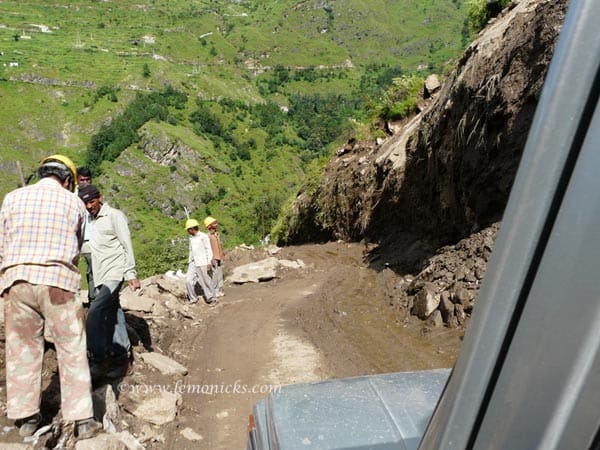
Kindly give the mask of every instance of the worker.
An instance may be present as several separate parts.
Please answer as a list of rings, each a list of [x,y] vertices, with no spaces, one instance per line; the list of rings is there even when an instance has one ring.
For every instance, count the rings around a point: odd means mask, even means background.
[[[94,379],[105,377],[114,378],[126,375],[131,367],[133,358],[130,340],[125,331],[120,341],[115,339],[118,321],[118,312],[120,308],[119,292],[125,280],[133,292],[141,288],[140,283],[137,277],[134,254],[127,219],[124,213],[105,202],[98,188],[94,185],[89,184],[79,189],[78,194],[90,215],[90,245],[92,256],[93,277],[96,291],[95,297],[90,306],[86,322],[88,337],[88,349],[90,353],[90,368]]]
[[[40,412],[42,371],[44,351],[44,329],[48,331],[56,349],[61,396],[62,420],[75,422],[74,431],[77,438],[84,439],[94,436],[103,426],[93,418],[91,380],[86,351],[86,334],[83,319],[84,315],[81,302],[75,296],[80,287],[81,277],[78,267],[78,259],[83,236],[84,206],[74,193],[78,173],[72,161],[62,155],[56,154],[42,160],[37,171],[39,182],[12,191],[5,196],[0,211],[0,291],[5,307],[7,418],[14,419],[20,435],[25,437],[33,435],[43,420]]]
[[[86,217],[84,231],[83,243],[81,249],[81,256],[86,264],[86,277],[88,288],[88,303],[92,303],[95,293],[93,278],[91,255],[91,251],[89,247],[89,213],[86,212]],[[81,187],[92,183],[92,178],[91,171],[86,167],[82,166],[77,168],[77,189],[81,188]]]
[[[212,270],[212,262],[213,256],[209,238],[207,234],[199,231],[199,224],[197,220],[193,219],[187,219],[185,226],[186,230],[190,236],[189,243],[188,271],[186,277],[186,286],[188,298],[191,303],[195,303],[199,300],[196,291],[196,285],[199,284],[203,292],[206,303],[212,306],[217,305],[217,300],[212,283],[212,279],[210,273]]]
[[[222,265],[224,257],[224,252],[222,244],[221,236],[218,230],[219,225],[216,219],[210,216],[209,216],[204,219],[204,224],[207,229],[213,255],[212,264],[213,269],[212,276],[213,288],[217,297],[225,296],[224,291],[223,269]]]
[[[89,243],[91,229],[92,225],[90,219],[90,214],[86,211],[86,218],[85,222],[83,242],[81,250],[81,257],[86,261],[86,276],[88,287],[88,307],[93,302],[96,292],[93,276],[91,249]],[[131,346],[128,335],[125,315],[123,309],[119,306],[117,312],[117,320],[113,337],[113,343],[121,346],[129,351]],[[77,168],[77,178],[78,180],[77,191],[86,185],[92,184],[92,174],[89,168],[82,166]]]

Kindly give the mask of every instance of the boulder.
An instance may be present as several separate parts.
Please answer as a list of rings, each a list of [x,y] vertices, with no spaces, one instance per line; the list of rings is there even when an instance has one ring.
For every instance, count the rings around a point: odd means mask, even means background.
[[[305,263],[301,260],[297,260],[293,261],[289,260],[279,260],[279,264],[283,267],[293,269],[300,269],[305,267]]]
[[[203,436],[197,433],[191,429],[192,428],[187,427],[180,432],[182,436],[191,441],[200,441],[204,439]]]
[[[428,323],[434,327],[442,327],[444,326],[444,322],[442,318],[441,312],[439,310],[435,310],[429,317],[428,319]]]
[[[432,96],[435,92],[439,91],[441,87],[441,83],[437,75],[431,73],[426,79],[424,85],[424,97],[427,98]]]
[[[154,367],[159,370],[162,374],[167,375],[187,375],[188,369],[182,365],[170,358],[166,356],[159,353],[153,352],[143,353],[139,356],[144,362]]]
[[[185,279],[178,279],[178,280],[167,278],[160,276],[155,279],[155,283],[158,287],[160,292],[168,292],[176,297],[185,299],[187,295],[185,285]]]
[[[440,303],[440,295],[432,283],[426,283],[420,291],[415,295],[412,313],[422,319],[428,318],[438,307]]]
[[[125,310],[137,311],[146,312],[152,312],[155,302],[155,300],[145,294],[144,290],[139,290],[133,293],[130,288],[125,288],[120,294],[120,301],[121,307]]]
[[[131,388],[127,393],[127,398],[123,400],[124,408],[133,415],[147,422],[157,425],[162,425],[171,422],[175,419],[178,410],[178,406],[182,401],[182,396],[178,393],[169,392],[169,386],[162,386],[156,385],[148,386],[138,385]]]
[[[274,257],[270,257],[259,261],[235,267],[227,280],[232,283],[241,284],[249,282],[255,282],[268,281],[277,277],[277,269],[280,264],[278,259]]]
[[[103,433],[92,438],[79,441],[75,444],[75,450],[123,450],[124,446],[116,435]]]
[[[128,450],[144,450],[145,448],[132,434],[127,431],[122,431],[116,434],[120,442],[126,446]]]

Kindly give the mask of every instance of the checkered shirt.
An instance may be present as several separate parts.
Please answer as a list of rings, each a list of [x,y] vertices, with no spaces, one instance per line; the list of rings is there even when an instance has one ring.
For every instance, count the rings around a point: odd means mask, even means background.
[[[21,280],[34,284],[53,286],[73,292],[79,289],[81,276],[77,265],[82,237],[82,230],[85,212],[83,202],[74,194],[65,189],[53,178],[44,178],[35,184],[14,190],[5,196],[0,211],[0,294],[16,281]]]

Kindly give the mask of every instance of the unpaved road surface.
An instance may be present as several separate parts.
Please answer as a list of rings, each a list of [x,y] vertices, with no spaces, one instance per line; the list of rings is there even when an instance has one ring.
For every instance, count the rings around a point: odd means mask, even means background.
[[[186,382],[191,383],[242,387],[263,391],[277,385],[387,372],[452,367],[463,331],[444,328],[431,330],[414,318],[406,319],[405,312],[392,309],[387,298],[396,280],[393,276],[368,269],[363,261],[363,247],[357,244],[331,243],[327,244],[285,248],[276,256],[281,259],[300,260],[307,266],[303,269],[288,269],[277,279],[265,283],[228,286],[220,306],[206,310],[203,329],[190,334],[187,366],[191,369]],[[254,404],[267,395],[260,392],[205,395],[184,395],[179,427],[169,427],[167,440],[177,448],[199,448],[226,450],[245,448],[247,420]],[[189,426],[205,438],[200,443],[191,444],[177,430]]]
[[[130,414],[124,405],[117,428],[129,431],[148,448],[230,450],[245,448],[248,418],[256,402],[281,385],[376,373],[452,367],[465,330],[442,328],[432,329],[419,320],[392,306],[393,295],[399,276],[388,270],[380,272],[368,268],[364,261],[364,246],[342,242],[282,248],[276,258],[303,262],[304,267],[299,269],[283,269],[276,279],[266,282],[226,286],[226,295],[215,308],[200,304],[186,307],[187,313],[174,319],[144,320],[152,350],[163,353],[188,368],[186,376],[163,375],[137,358],[133,373],[121,380],[119,404],[126,405],[129,390],[153,386],[179,386],[183,396],[175,420],[160,426],[151,425]],[[227,268],[267,256],[262,250],[230,255]],[[42,411],[57,413],[56,396],[46,390]],[[5,429],[0,435],[0,442],[22,442],[15,429]],[[52,349],[47,352],[45,376],[46,385],[55,368]],[[128,323],[138,329],[143,316],[128,312]],[[150,344],[135,346],[135,354],[147,351]],[[4,416],[0,420],[0,427],[12,425]],[[1,397],[4,406],[5,393],[3,388]]]

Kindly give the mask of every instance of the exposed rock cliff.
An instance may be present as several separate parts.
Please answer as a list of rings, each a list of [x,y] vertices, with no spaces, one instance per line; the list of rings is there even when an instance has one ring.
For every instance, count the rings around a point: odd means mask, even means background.
[[[545,76],[566,11],[567,0],[522,0],[514,3],[487,27],[468,48],[454,71],[445,81],[439,93],[427,104],[419,115],[398,126],[388,126],[389,136],[383,143],[349,142],[331,161],[319,186],[300,193],[294,205],[285,240],[290,243],[335,239],[383,241],[407,232],[423,238],[443,243],[453,243],[498,221],[501,217],[524,145]]]

